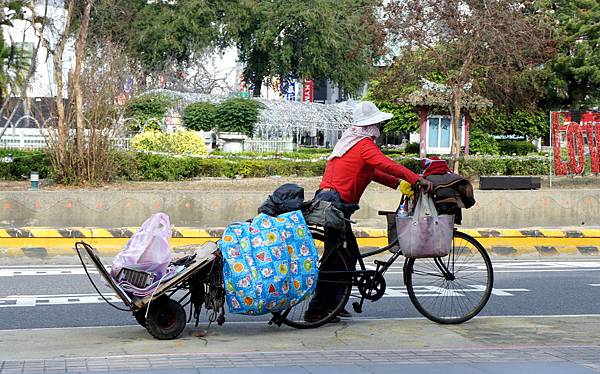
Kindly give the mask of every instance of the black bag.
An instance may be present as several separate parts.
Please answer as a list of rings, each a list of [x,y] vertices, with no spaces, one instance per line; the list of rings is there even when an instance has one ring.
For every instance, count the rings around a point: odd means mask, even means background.
[[[304,189],[296,184],[288,183],[277,188],[261,205],[258,209],[258,213],[264,213],[271,216],[277,216],[284,213],[301,209],[302,204],[304,201]]]
[[[346,223],[350,221],[344,217],[344,213],[334,205],[336,203],[322,200],[314,199],[303,204],[302,212],[308,225],[318,225],[330,230],[344,231],[346,227]]]

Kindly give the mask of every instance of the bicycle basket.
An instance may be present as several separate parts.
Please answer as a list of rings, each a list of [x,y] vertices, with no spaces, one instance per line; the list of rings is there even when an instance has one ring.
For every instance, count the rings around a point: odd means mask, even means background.
[[[397,253],[400,249],[397,238],[398,240],[396,225],[396,215],[395,211],[394,213],[386,213],[387,225],[387,229],[388,245],[396,244],[388,249],[393,253]]]

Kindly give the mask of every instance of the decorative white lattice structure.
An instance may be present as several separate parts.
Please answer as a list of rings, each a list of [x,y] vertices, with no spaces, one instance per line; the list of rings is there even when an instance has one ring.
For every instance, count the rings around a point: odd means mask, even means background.
[[[325,145],[334,146],[342,131],[350,126],[352,122],[352,108],[345,103],[335,104],[306,103],[302,102],[278,100],[253,99],[263,104],[265,108],[261,112],[258,122],[255,126],[253,138],[263,140],[282,140],[293,139],[299,144],[303,138],[320,138],[319,145]],[[171,96],[179,100],[180,109],[183,109],[186,105],[197,102],[211,102],[217,104],[227,99],[229,97],[186,92],[180,92],[161,89],[147,91],[144,95],[158,94]]]

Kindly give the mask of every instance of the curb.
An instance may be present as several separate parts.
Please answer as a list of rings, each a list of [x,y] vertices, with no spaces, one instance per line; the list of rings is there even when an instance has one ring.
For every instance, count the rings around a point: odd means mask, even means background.
[[[138,229],[137,227],[112,228],[97,228],[81,227],[65,228],[23,227],[21,228],[0,228],[0,259],[4,257],[24,257],[43,258],[57,256],[75,256],[74,245],[77,241],[84,240],[97,249],[102,256],[116,255]],[[526,255],[545,256],[567,255],[572,256],[591,256],[600,255],[600,228],[566,228],[535,228],[513,229],[480,228],[459,230],[476,238],[492,256],[504,256],[513,257]],[[199,228],[181,227],[172,229],[171,247],[176,252],[185,252],[208,241],[217,241],[222,235],[224,228]],[[387,245],[387,231],[383,229],[356,227],[355,231],[360,247],[379,247]]]

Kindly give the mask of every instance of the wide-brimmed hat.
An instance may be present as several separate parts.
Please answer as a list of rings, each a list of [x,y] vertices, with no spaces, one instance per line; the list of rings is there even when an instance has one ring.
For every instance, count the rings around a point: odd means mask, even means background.
[[[375,124],[391,119],[393,116],[393,114],[380,111],[375,104],[369,101],[362,101],[355,105],[353,112],[353,126],[357,126],[361,127]]]

